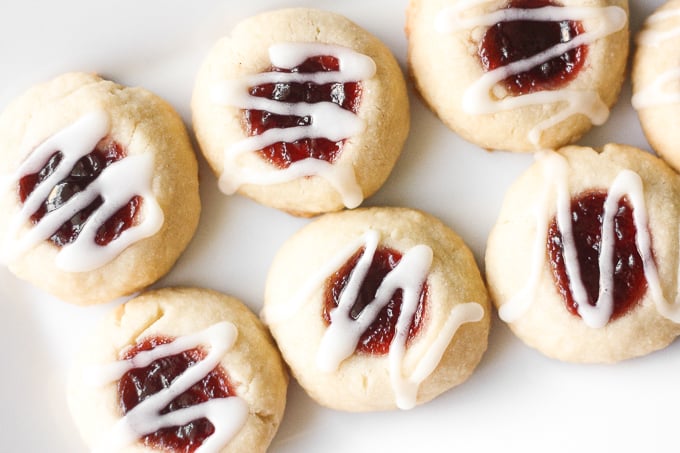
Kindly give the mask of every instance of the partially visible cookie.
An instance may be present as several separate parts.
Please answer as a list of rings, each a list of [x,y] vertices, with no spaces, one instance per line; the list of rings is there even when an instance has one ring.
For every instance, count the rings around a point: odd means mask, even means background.
[[[417,89],[426,102],[445,124],[467,140],[484,148],[517,151],[530,151],[559,148],[578,139],[594,125],[602,124],[608,117],[610,108],[617,99],[623,80],[628,51],[628,0],[484,0],[471,2],[463,0],[411,0],[407,13],[408,61]]]
[[[637,48],[633,62],[632,73],[633,99],[632,104],[637,111],[644,133],[652,147],[675,171],[680,171],[680,151],[678,147],[680,135],[676,122],[680,109],[680,0],[669,0],[647,19],[637,38]]]
[[[472,373],[486,349],[490,318],[488,296],[473,256],[461,239],[438,220],[421,212],[403,208],[365,208],[325,215],[302,229],[285,243],[276,256],[267,279],[263,316],[293,374],[311,397],[324,406],[347,411],[365,411],[409,408],[426,402],[466,380]]]
[[[93,74],[68,73],[31,89],[8,106],[0,117],[0,221],[0,258],[14,274],[67,301],[79,304],[101,303],[140,290],[159,279],[171,268],[194,234],[200,214],[197,162],[183,122],[169,104],[144,89],[123,87]]]
[[[677,302],[679,249],[680,181],[675,173],[657,157],[632,147],[610,144],[599,151],[582,147],[567,147],[557,152],[547,152],[512,185],[506,194],[500,214],[488,240],[486,255],[486,275],[492,299],[499,309],[500,316],[521,340],[548,356],[571,362],[613,362],[644,355],[667,346],[680,332],[680,306]]]
[[[70,375],[68,394],[69,406],[75,421],[89,448],[125,452],[187,452],[202,447],[207,451],[232,452],[265,452],[275,434],[284,412],[288,379],[282,360],[269,335],[255,315],[237,299],[208,290],[187,288],[170,288],[145,293],[113,311],[83,343]]]
[[[304,216],[356,207],[384,183],[399,156],[409,128],[409,110],[405,82],[397,62],[387,47],[374,36],[342,16],[320,10],[297,8],[266,12],[243,21],[216,43],[206,58],[197,76],[192,102],[193,123],[200,146],[220,182],[220,189],[227,194],[238,192],[266,205]]]

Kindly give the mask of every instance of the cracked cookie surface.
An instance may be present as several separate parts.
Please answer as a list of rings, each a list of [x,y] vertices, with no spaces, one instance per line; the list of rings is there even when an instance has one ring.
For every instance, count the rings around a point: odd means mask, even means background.
[[[254,314],[241,302],[231,297],[209,290],[190,288],[169,288],[145,293],[114,310],[84,344],[70,374],[68,395],[70,409],[85,441],[91,448],[114,441],[122,451],[192,451],[215,438],[221,437],[220,429],[230,425],[231,436],[217,452],[265,451],[277,429],[284,411],[288,378],[282,361],[268,333]],[[163,429],[137,433],[137,438],[126,441],[125,436],[116,435],[129,418],[131,426],[139,426],[140,412],[150,411],[142,405],[179,380],[186,380],[193,369],[206,366],[202,373],[193,376],[192,385],[169,403],[166,407],[159,403],[161,410],[151,411],[156,420],[189,409],[200,413],[182,424],[170,424]],[[230,415],[223,423],[208,411],[203,414],[199,408],[211,404],[223,404]]]

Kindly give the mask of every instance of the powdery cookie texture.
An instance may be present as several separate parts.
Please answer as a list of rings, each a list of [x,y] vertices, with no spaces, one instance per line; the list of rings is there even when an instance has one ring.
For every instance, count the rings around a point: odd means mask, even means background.
[[[663,5],[648,18],[637,38],[637,48],[633,62],[632,74],[633,94],[632,103],[637,112],[644,132],[653,149],[676,171],[680,171],[680,152],[677,145],[680,141],[680,134],[675,120],[680,113],[680,34],[680,1],[670,0]]]
[[[237,299],[212,291],[192,288],[168,288],[145,293],[114,310],[82,344],[82,348],[73,365],[69,379],[68,400],[73,417],[87,445],[98,451],[143,452],[183,452],[188,451],[215,452],[265,452],[276,432],[284,412],[288,377],[283,362],[268,333],[256,316]]]
[[[486,254],[486,277],[492,299],[499,308],[500,316],[521,340],[548,356],[569,362],[614,362],[643,355],[665,347],[680,333],[680,306],[676,301],[678,290],[680,183],[676,174],[657,157],[632,147],[610,144],[600,151],[574,146],[543,154],[508,190],[498,220],[489,237]]]
[[[66,301],[79,304],[91,304],[108,301],[139,290],[156,281],[170,269],[189,242],[197,226],[200,210],[196,157],[180,117],[165,101],[143,89],[123,87],[93,74],[68,73],[30,89],[7,107],[0,117],[0,239],[0,258],[15,275],[36,285]]]
[[[405,82],[397,62],[387,47],[375,37],[344,17],[330,12],[299,8],[267,12],[245,20],[236,26],[230,34],[217,42],[207,56],[197,76],[192,102],[193,123],[201,149],[218,177],[221,190],[228,194],[238,192],[262,203],[303,217],[357,206],[380,187],[388,177],[400,153],[409,129],[409,110]]]
[[[605,122],[622,86],[628,50],[628,1],[621,0],[411,0],[407,12],[408,62],[415,84],[423,99],[445,124],[467,140],[487,149],[501,149],[521,152],[557,148],[576,140],[592,127]]]
[[[426,402],[466,380],[473,372],[487,346],[490,306],[486,290],[471,252],[458,236],[438,220],[424,213],[404,208],[363,208],[358,210],[327,214],[305,227],[287,241],[276,255],[267,279],[262,317],[268,325],[293,374],[311,397],[324,406],[346,411],[368,411],[409,408]]]

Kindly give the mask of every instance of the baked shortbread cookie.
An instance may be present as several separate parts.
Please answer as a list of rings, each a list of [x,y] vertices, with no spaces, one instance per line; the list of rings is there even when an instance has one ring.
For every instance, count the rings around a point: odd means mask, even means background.
[[[104,302],[139,290],[156,281],[171,268],[192,237],[198,222],[200,207],[196,158],[184,126],[176,112],[163,100],[143,89],[123,87],[92,74],[69,73],[31,89],[8,106],[0,117],[0,221],[0,257],[13,273],[66,301],[81,304]]]
[[[423,99],[445,124],[467,140],[484,148],[523,151],[557,148],[576,140],[593,126],[605,123],[622,85],[628,50],[628,0],[411,0],[407,13],[408,56],[410,72]]]
[[[632,75],[633,94],[632,103],[638,114],[644,133],[654,150],[676,171],[680,171],[680,151],[678,147],[680,135],[675,121],[680,112],[680,0],[669,0],[647,19],[643,28],[637,37],[637,48],[633,62]]]
[[[75,361],[69,378],[68,401],[74,419],[87,445],[97,451],[144,452],[179,452],[198,451],[225,452],[265,452],[275,434],[284,412],[288,379],[282,360],[269,335],[257,317],[236,299],[213,291],[191,288],[170,288],[146,292],[114,310],[82,345],[82,349]]]
[[[405,208],[365,208],[326,215],[305,227],[286,242],[276,256],[267,278],[263,316],[293,374],[311,397],[324,406],[347,411],[372,411],[398,408],[407,409],[430,400],[468,379],[486,350],[490,318],[488,296],[472,254],[460,238],[438,220],[426,214]]]
[[[221,190],[228,194],[239,192],[263,204],[303,216],[356,207],[384,183],[398,158],[409,130],[409,110],[405,82],[399,66],[387,47],[375,37],[344,17],[330,12],[299,8],[270,11],[245,20],[236,26],[230,34],[217,42],[207,56],[197,76],[192,102],[193,123],[201,149],[218,177]]]
[[[571,362],[614,362],[646,354],[665,347],[680,333],[680,306],[677,302],[679,249],[680,181],[671,169],[655,156],[632,147],[610,144],[600,151],[574,146],[543,154],[508,190],[498,220],[489,237],[486,254],[486,275],[492,299],[499,308],[500,316],[521,340],[548,356]]]

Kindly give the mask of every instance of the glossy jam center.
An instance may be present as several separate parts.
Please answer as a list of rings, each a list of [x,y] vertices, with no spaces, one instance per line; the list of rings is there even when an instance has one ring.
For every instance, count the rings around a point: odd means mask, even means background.
[[[148,367],[130,370],[119,380],[118,387],[121,409],[125,414],[147,398],[170,386],[173,381],[190,367],[205,358],[206,353],[200,349],[196,348],[152,362]],[[182,426],[164,428],[143,437],[142,441],[148,446],[163,451],[190,453],[196,450],[215,430],[213,425],[207,418],[201,418]],[[224,370],[219,366],[188,390],[178,396],[160,412],[163,414],[202,403],[214,398],[225,398],[235,394],[234,390]],[[130,359],[140,352],[150,350],[159,345],[171,342],[172,338],[162,337],[151,337],[137,344],[125,353],[121,360]]]
[[[377,318],[362,335],[356,350],[363,353],[369,353],[379,355],[387,354],[396,330],[396,325],[402,306],[402,290],[397,290]],[[380,285],[387,274],[396,267],[402,256],[398,251],[384,247],[379,247],[375,254],[366,277],[362,284],[357,298],[350,311],[350,317],[355,320],[367,305],[372,302]],[[358,251],[337,271],[326,281],[325,300],[322,315],[326,323],[330,325],[330,311],[338,306],[341,293],[348,283],[352,272],[356,266],[358,261],[364,252],[363,248]],[[426,308],[427,298],[427,284],[424,284],[421,292],[418,306],[410,325],[408,341],[416,336],[422,324]]]
[[[56,184],[38,210],[31,215],[31,220],[35,225],[47,214],[62,207],[70,198],[82,191],[99,176],[105,168],[125,157],[125,152],[119,144],[110,140],[102,140],[93,151],[79,159],[65,178]],[[95,241],[98,245],[103,246],[118,238],[122,232],[134,225],[137,214],[141,208],[142,198],[136,195],[130,201],[107,220],[97,232]],[[49,238],[54,244],[61,247],[75,241],[89,218],[103,204],[103,199],[99,196],[85,208],[75,214]],[[19,195],[23,204],[39,184],[51,176],[55,171],[63,158],[62,152],[56,152],[48,160],[39,172],[27,175],[21,178],[19,182]]]
[[[585,31],[579,21],[562,21],[558,22],[519,20],[496,23],[488,29],[480,43],[478,53],[484,70],[489,71],[505,66],[513,62],[529,58],[558,44],[567,42]],[[538,91],[559,89],[576,77],[583,66],[587,55],[587,45],[582,45],[527,71],[507,78],[502,82],[509,93],[516,96]],[[554,2],[547,0],[511,0],[506,8],[532,9],[548,6],[556,6]]]
[[[614,271],[614,289],[613,293],[614,309],[611,320],[617,319],[631,310],[644,294],[647,288],[647,283],[641,259],[636,246],[636,229],[633,218],[633,209],[625,196],[618,203],[618,209],[614,218],[615,240],[615,250],[613,255]],[[580,275],[587,293],[589,305],[595,306],[598,297],[600,273],[599,261],[602,233],[602,220],[607,192],[590,192],[573,199],[571,205],[572,225],[580,269]],[[562,234],[558,228],[556,219],[553,219],[549,227],[547,244],[554,280],[570,312],[578,316],[577,305],[574,301],[564,263]]]
[[[271,83],[251,87],[249,91],[252,96],[288,103],[308,103],[331,102],[354,113],[358,111],[361,94],[361,84],[356,82],[319,84],[307,83]],[[308,158],[320,159],[332,163],[338,158],[345,140],[333,141],[323,138],[305,138],[291,143],[278,142],[259,151],[262,157],[272,164],[281,169],[289,167],[293,163]],[[243,123],[249,136],[259,135],[270,129],[311,125],[311,116],[281,115],[259,110],[243,110]],[[336,58],[328,56],[311,57],[300,65],[289,70],[275,67],[271,67],[269,71],[301,73],[329,72],[339,70],[339,62]]]

